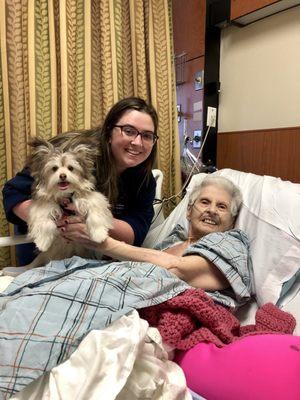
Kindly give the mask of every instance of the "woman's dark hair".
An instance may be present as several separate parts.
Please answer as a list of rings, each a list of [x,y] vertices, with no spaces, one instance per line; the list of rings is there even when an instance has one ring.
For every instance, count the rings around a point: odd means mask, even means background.
[[[136,97],[130,97],[121,100],[114,105],[109,111],[101,128],[99,140],[100,153],[96,164],[96,174],[98,186],[98,189],[107,196],[111,204],[114,205],[118,196],[118,187],[117,183],[118,177],[115,163],[113,161],[113,156],[111,151],[110,140],[113,128],[127,111],[134,110],[148,114],[152,119],[154,126],[154,133],[157,134],[158,124],[158,117],[155,108],[151,105],[146,103],[143,99]],[[145,179],[149,179],[156,158],[157,148],[157,141],[153,146],[152,150],[148,158],[143,163],[133,168],[135,168],[141,171],[145,174]]]
[[[56,136],[49,139],[49,142],[55,147],[59,147],[61,151],[67,151],[81,144],[85,144],[90,147],[95,147],[95,158],[99,151],[99,140],[101,128],[99,127],[95,127],[97,128],[77,130],[60,133]],[[34,139],[31,141],[29,141],[29,145],[32,145],[32,141],[34,144]]]
[[[152,119],[154,126],[154,133],[157,134],[158,124],[158,117],[155,108],[151,105],[146,103],[143,99],[136,97],[130,97],[121,100],[114,105],[110,110],[107,115],[102,126],[86,130],[80,130],[62,133],[50,139],[50,141],[53,145],[66,150],[86,141],[90,144],[94,143],[95,149],[96,163],[95,168],[97,184],[97,189],[107,196],[112,206],[114,206],[118,197],[118,177],[115,163],[111,150],[110,141],[112,130],[126,111],[134,110],[148,114]],[[134,168],[143,173],[146,179],[150,178],[156,157],[157,149],[157,142],[155,142],[151,152],[147,159],[139,165]]]

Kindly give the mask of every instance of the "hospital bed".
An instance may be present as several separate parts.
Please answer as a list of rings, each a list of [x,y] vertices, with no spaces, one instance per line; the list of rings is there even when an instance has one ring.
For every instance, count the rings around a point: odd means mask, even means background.
[[[254,322],[254,316],[258,307],[268,302],[276,304],[283,310],[292,313],[298,322],[293,333],[300,336],[300,220],[298,216],[300,211],[300,185],[269,176],[261,176],[228,169],[224,169],[213,173],[229,178],[240,187],[243,194],[243,204],[235,227],[245,230],[249,237],[253,262],[253,276],[256,295],[256,299],[239,310],[237,314],[243,325]],[[97,349],[98,336],[87,334],[87,347],[75,351],[72,365],[72,361],[62,369],[40,379],[22,392],[16,395],[15,399],[37,399],[47,398],[45,394],[52,384],[56,391],[62,390],[65,396],[69,391],[71,397],[54,397],[58,398],[71,399],[74,394],[71,389],[77,382],[83,382],[79,375],[87,379],[89,366],[85,364],[86,370],[80,365],[80,374],[76,375],[78,368],[78,359],[85,359],[81,354],[94,356]],[[152,247],[166,237],[178,222],[187,229],[187,221],[185,217],[189,193],[206,175],[202,173],[193,176],[187,189],[187,194],[170,215],[162,223],[152,227],[145,240],[143,246]],[[138,325],[141,330],[145,329],[135,314],[128,317],[123,326],[126,338],[133,337],[133,325]],[[0,286],[3,290],[12,279],[11,277],[0,277]],[[173,399],[191,399],[191,394],[186,392],[180,392]],[[132,351],[132,343],[120,350],[119,357]],[[101,364],[106,359],[109,365],[110,356],[101,350]],[[180,372],[172,370],[171,366],[171,375],[176,376],[175,380],[180,381]],[[109,384],[115,385],[116,375],[121,376],[116,372]],[[108,328],[95,334],[103,335]],[[110,331],[111,338],[117,332]],[[67,376],[76,378],[66,381]],[[146,331],[150,336],[156,333]],[[126,360],[121,367],[127,367]],[[77,399],[91,398],[78,396]],[[89,385],[95,384],[92,380]]]
[[[293,313],[297,320],[296,334],[300,336],[300,220],[298,216],[300,211],[300,184],[293,183],[269,176],[262,176],[229,169],[223,169],[213,173],[213,175],[219,175],[229,178],[240,187],[243,195],[243,204],[235,226],[245,231],[250,239],[250,245],[253,264],[254,281],[256,296],[256,301],[240,310],[239,316],[244,323],[252,322],[257,307],[269,302],[277,305],[284,310]],[[199,184],[206,174],[201,173],[193,176],[187,190],[187,194],[176,208],[164,222],[161,226],[155,228],[148,233],[144,243],[144,247],[151,247],[158,243],[169,234],[172,229],[178,222],[187,229],[188,223],[185,217],[185,212],[188,202],[188,194],[195,185]]]

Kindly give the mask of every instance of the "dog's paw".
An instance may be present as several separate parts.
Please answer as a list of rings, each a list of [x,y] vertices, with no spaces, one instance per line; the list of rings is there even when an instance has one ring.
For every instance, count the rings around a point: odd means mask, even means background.
[[[90,236],[93,241],[100,243],[104,241],[108,236],[108,229],[104,227],[97,227],[99,228],[95,229],[91,232],[90,231]]]

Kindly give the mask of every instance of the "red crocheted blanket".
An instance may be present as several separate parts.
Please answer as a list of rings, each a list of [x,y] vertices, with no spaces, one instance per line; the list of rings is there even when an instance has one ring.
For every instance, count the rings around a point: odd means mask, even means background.
[[[269,302],[256,311],[256,323],[252,325],[241,326],[239,320],[225,307],[217,304],[201,289],[189,289],[179,295],[163,303],[150,307],[139,310],[141,318],[146,319],[151,326],[157,327],[165,343],[170,345],[175,348],[182,350],[186,350],[203,341],[213,343],[218,347],[222,347],[246,335],[252,334],[275,333],[290,334],[294,331],[296,324],[295,318],[290,314],[281,310]]]

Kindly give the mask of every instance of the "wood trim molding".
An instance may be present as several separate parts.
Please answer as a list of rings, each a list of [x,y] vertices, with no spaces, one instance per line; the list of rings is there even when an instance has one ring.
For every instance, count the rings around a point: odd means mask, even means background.
[[[231,6],[230,19],[233,20],[237,18],[250,13],[257,10],[274,3],[278,2],[278,0],[231,0]]]
[[[284,180],[289,180],[293,182],[300,183],[300,127],[292,127],[288,128],[282,128],[234,132],[219,132],[217,146],[217,169],[230,168],[246,172],[250,172],[260,175],[269,175],[279,177]]]

